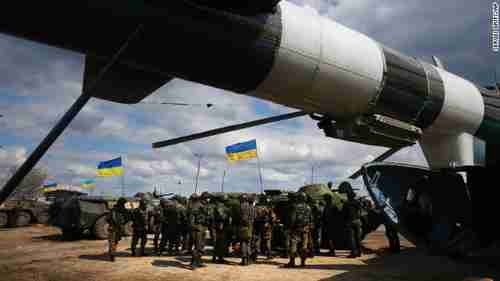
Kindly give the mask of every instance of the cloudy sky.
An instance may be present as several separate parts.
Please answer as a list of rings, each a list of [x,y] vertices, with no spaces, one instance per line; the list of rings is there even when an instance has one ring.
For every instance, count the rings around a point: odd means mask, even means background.
[[[129,106],[93,99],[38,164],[48,170],[51,179],[63,184],[78,184],[81,179],[95,177],[97,162],[120,156],[124,158],[126,192],[151,191],[154,185],[161,186],[163,192],[180,192],[185,194],[192,193],[198,158],[194,154],[202,154],[199,184],[200,190],[216,191],[220,189],[223,171],[227,170],[224,189],[238,191],[258,191],[259,187],[256,161],[250,160],[230,165],[225,162],[224,149],[226,145],[257,138],[261,160],[265,188],[294,189],[311,181],[311,172],[313,165],[315,182],[338,181],[386,149],[366,146],[326,138],[309,116],[157,150],[150,148],[153,142],[222,126],[288,112],[294,110],[263,101],[180,80],[174,80],[151,95],[141,104]],[[292,0],[308,9],[313,9],[349,27],[364,33],[387,46],[397,49],[409,55],[429,60],[432,55],[440,56],[450,71],[482,84],[492,84],[495,66],[499,66],[499,56],[490,50],[489,41],[491,1],[449,0],[436,1],[360,0]],[[0,115],[0,180],[6,177],[8,168],[23,161],[80,93],[81,89],[84,57],[79,54],[42,45],[0,34]],[[426,165],[419,147],[415,147],[399,152],[391,160]],[[97,179],[97,192],[119,193],[121,181],[117,178]],[[159,102],[212,103],[216,105],[208,109],[202,106],[179,107],[154,104]]]

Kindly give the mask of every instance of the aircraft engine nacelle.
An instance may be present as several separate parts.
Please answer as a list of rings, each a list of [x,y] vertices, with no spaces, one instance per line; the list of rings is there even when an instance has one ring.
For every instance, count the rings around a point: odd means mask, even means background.
[[[422,134],[422,130],[418,127],[411,124],[394,119],[393,118],[377,114],[365,116],[344,122],[332,122],[329,118],[319,122],[318,127],[324,131],[326,136],[369,145],[385,146],[390,147],[398,147],[411,145],[415,144]]]

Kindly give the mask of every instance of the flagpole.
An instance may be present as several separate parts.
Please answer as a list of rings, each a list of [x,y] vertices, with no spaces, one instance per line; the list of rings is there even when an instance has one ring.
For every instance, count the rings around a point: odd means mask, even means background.
[[[224,190],[224,182],[226,174],[226,169],[224,169],[223,174],[221,186],[221,191],[223,194]]]
[[[261,189],[261,193],[264,193],[263,181],[261,167],[260,159],[259,155],[258,146],[257,148],[257,161],[258,171],[260,183]]]
[[[122,163],[123,173],[121,179],[122,177],[122,185],[121,196],[124,197],[125,197],[125,170],[123,160]]]

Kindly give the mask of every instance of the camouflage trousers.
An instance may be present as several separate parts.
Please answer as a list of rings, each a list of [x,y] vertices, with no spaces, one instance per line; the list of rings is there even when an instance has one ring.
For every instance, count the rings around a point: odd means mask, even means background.
[[[140,251],[139,255],[144,255],[145,247],[145,246],[147,242],[147,232],[143,229],[134,229],[131,242],[131,247],[132,255],[136,255],[136,248],[139,241],[140,239]]]
[[[240,237],[241,257],[244,258],[249,258],[251,255],[252,230],[252,227],[246,226],[242,226],[240,229]]]
[[[204,252],[205,242],[205,228],[199,228],[198,226],[198,228],[192,231],[191,234],[192,244],[193,242],[194,248],[192,254],[192,259],[193,257],[192,263],[196,263],[201,264],[201,258]]]
[[[305,259],[308,257],[309,253],[309,239],[310,237],[309,228],[306,227],[297,229],[291,231],[290,236],[290,251],[289,249],[290,258],[294,258],[298,256],[298,255],[302,258],[300,259]]]
[[[215,250],[214,252],[213,259],[217,258],[219,260],[223,260],[227,250],[228,246],[227,231],[224,229],[217,229],[214,236],[215,240]]]
[[[123,231],[120,231],[120,229],[114,229],[113,227],[109,227],[108,230],[108,253],[110,256],[114,256],[117,250],[117,247],[119,242],[122,238]]]
[[[162,236],[160,246],[160,251],[164,251],[166,247],[168,247],[168,251],[171,252],[177,252],[179,248],[180,233],[174,228],[169,228],[165,230],[167,231],[162,232]]]
[[[361,226],[361,222],[359,221],[355,221],[347,225],[346,229],[347,235],[348,240],[351,251],[351,255],[354,256],[360,256],[361,254],[361,235],[362,231]]]
[[[271,256],[271,249],[272,231],[266,230],[262,232],[257,232],[254,234],[253,245],[252,244],[253,252],[253,258],[256,259],[256,258],[259,253],[269,257]]]

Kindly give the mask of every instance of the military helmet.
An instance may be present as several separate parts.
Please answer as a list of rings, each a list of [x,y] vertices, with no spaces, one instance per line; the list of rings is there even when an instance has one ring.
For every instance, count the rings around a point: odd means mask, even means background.
[[[348,193],[353,192],[351,184],[347,181],[342,181],[344,182],[340,183],[339,188],[338,186],[339,193],[343,193],[350,194]]]
[[[307,201],[307,197],[306,193],[305,193],[301,191],[302,192],[298,192],[295,196],[296,200],[299,202],[305,202]]]
[[[116,204],[119,205],[124,205],[128,202],[127,201],[124,197],[120,197],[117,201]]]
[[[205,191],[201,194],[200,198],[203,200],[205,200],[210,199],[210,195],[209,192]]]

